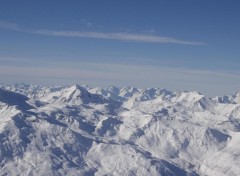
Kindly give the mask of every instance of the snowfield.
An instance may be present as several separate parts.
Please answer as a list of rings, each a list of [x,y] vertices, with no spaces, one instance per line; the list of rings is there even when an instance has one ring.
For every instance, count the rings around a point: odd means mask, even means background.
[[[117,88],[113,86],[108,88],[94,88],[76,85],[61,87],[49,87],[20,84],[13,85],[0,85],[0,175],[18,175],[25,176],[29,175],[46,176],[74,176],[78,175],[87,176],[95,175],[120,176],[209,176],[240,176],[240,92],[233,95],[211,98],[196,92],[172,92],[165,89],[154,88],[140,89],[131,87]]]

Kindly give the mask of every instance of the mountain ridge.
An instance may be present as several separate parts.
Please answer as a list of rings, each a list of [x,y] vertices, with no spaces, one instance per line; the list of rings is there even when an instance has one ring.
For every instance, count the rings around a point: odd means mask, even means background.
[[[193,176],[204,175],[222,175],[237,176],[240,172],[239,166],[240,162],[239,138],[240,126],[240,104],[238,100],[239,93],[230,96],[210,98],[197,92],[172,92],[165,89],[154,88],[140,89],[131,87],[117,88],[113,86],[109,88],[93,88],[77,85],[50,87],[17,84],[13,85],[0,85],[0,92],[0,169],[0,175],[135,175]]]

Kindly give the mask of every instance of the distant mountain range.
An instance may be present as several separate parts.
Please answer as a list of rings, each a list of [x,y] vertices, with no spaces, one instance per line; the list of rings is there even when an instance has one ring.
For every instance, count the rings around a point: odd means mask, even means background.
[[[0,175],[35,175],[50,176],[61,175],[74,176],[78,175],[89,176],[94,175],[99,176],[103,175],[126,176],[156,176],[240,176],[240,91],[233,95],[210,98],[197,92],[174,92],[164,89],[155,88],[141,89],[130,87],[119,88],[112,86],[108,88],[81,86],[77,85],[49,87],[22,84],[0,85]]]

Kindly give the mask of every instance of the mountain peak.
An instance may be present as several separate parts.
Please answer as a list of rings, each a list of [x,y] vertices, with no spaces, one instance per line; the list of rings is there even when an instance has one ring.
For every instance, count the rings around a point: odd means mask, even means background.
[[[80,104],[84,102],[88,99],[91,98],[91,94],[84,88],[77,84],[70,86],[65,88],[61,90],[60,91],[60,97],[59,95],[60,102],[65,102],[66,104],[66,102],[74,104]]]
[[[119,89],[114,87],[108,88],[91,88],[87,89],[75,83],[75,85],[60,87],[42,87],[41,91],[23,90],[27,94],[32,94],[37,96],[26,96],[0,88],[0,175],[64,175],[110,175],[116,171],[116,175],[170,175],[175,176],[184,175],[239,175],[238,163],[240,151],[239,147],[240,143],[240,104],[229,104],[225,102],[215,102],[196,91],[188,92],[171,92],[164,89],[155,88],[139,89],[130,86]],[[35,105],[34,109],[26,108],[28,102]],[[5,86],[14,90],[22,90],[11,86]],[[216,160],[221,157],[225,160]],[[230,98],[238,97],[234,95]]]
[[[121,89],[120,90],[120,96],[124,97],[125,98],[133,97],[132,96],[136,93],[140,91],[136,88],[131,86],[126,86]]]

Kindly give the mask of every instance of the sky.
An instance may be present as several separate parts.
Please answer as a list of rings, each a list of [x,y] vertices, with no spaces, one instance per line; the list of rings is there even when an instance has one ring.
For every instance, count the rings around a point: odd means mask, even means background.
[[[0,83],[9,84],[24,82],[32,84],[49,85],[86,84],[92,86],[106,87],[113,85],[121,87],[127,85],[141,88],[154,87],[166,88],[172,90],[195,90],[210,96],[230,94],[240,90],[240,10],[240,0],[234,0],[229,1],[223,0],[143,0],[107,0],[101,1],[95,0],[0,0]]]

